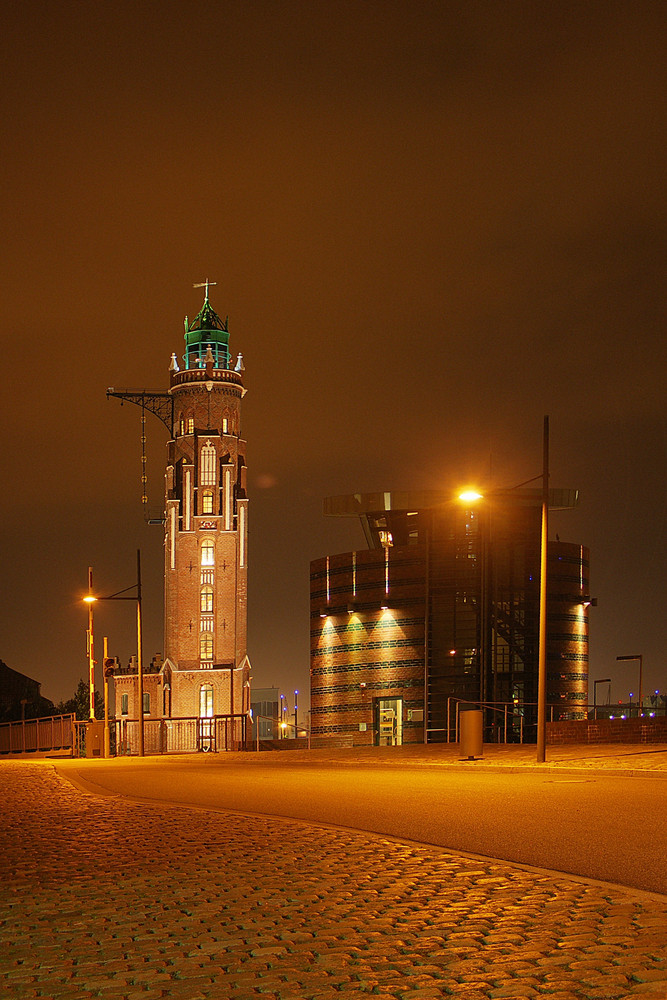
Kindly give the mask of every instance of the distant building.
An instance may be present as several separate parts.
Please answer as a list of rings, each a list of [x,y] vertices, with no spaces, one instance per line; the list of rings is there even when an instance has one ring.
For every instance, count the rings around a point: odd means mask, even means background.
[[[485,739],[494,739],[507,728],[509,739],[536,740],[541,496],[539,491],[523,489],[496,493],[477,508],[456,503],[444,494],[423,492],[364,494],[326,499],[326,515],[359,517],[369,548],[321,558],[311,563],[311,721],[313,736],[346,735],[357,745],[444,741],[455,720],[456,699],[485,704]],[[547,699],[555,719],[585,717],[588,693],[589,550],[578,544],[550,541],[548,547]],[[577,504],[577,492],[551,490],[551,508],[563,509]]]
[[[277,687],[252,688],[251,704],[253,719],[253,738],[257,739],[257,730],[259,727],[259,739],[279,739],[280,711],[280,693]]]
[[[164,661],[144,669],[143,710],[145,720],[177,718],[207,719],[221,715],[247,715],[250,710],[250,666],[247,654],[247,513],[245,441],[241,438],[241,401],[245,393],[241,354],[234,365],[230,357],[228,325],[210,306],[207,282],[204,303],[194,321],[185,320],[185,351],[182,368],[172,354],[169,391],[109,389],[109,395],[133,402],[155,414],[168,428],[165,507],[161,520],[165,527],[165,586]],[[135,669],[115,672],[116,717],[138,718]]]
[[[0,660],[0,721],[17,721],[23,718],[35,718],[41,715],[48,715],[54,712],[54,704],[41,696],[41,683],[11,668]]]

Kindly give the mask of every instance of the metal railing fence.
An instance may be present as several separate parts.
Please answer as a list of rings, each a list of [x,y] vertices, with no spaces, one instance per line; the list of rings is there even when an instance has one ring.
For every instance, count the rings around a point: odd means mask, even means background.
[[[222,752],[232,750],[243,750],[248,748],[248,716],[235,714],[201,718],[197,717],[188,717],[164,719],[145,719],[143,724],[144,732],[144,755],[199,752]],[[115,734],[116,756],[137,755],[139,744],[139,719],[121,718],[113,721]]]
[[[74,714],[62,715],[0,724],[0,754],[73,750],[75,743],[75,735],[74,728],[75,718]]]
[[[273,748],[278,742],[283,749],[300,748],[305,745],[311,750],[311,732],[310,727],[295,724],[287,721],[277,722],[274,718],[257,715],[253,715],[253,723],[263,721],[272,723],[276,731],[276,736],[269,738],[260,736],[260,725],[256,725],[253,743],[257,752],[259,752],[263,743],[266,747]],[[300,736],[303,732],[305,740]]]
[[[458,742],[460,733],[460,706],[464,704],[485,711],[484,742],[495,743],[535,742],[537,725],[537,703],[527,702],[475,702],[470,699],[449,696],[447,700],[446,726],[442,729],[428,729],[427,734],[444,733],[444,742]],[[551,723],[583,720],[596,721],[600,719],[622,719],[639,717],[652,718],[665,714],[667,709],[627,704],[617,706],[586,704],[574,709],[564,710],[561,704],[547,704],[547,721]]]

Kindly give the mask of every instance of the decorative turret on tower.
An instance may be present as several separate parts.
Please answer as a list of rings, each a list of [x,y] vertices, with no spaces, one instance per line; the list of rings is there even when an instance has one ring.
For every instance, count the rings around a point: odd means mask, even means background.
[[[192,323],[185,319],[185,367],[181,370],[172,358],[169,393],[173,400],[172,438],[168,444],[165,508],[165,687],[167,692],[164,715],[179,717],[245,713],[249,708],[247,641],[247,536],[246,443],[241,437],[241,401],[245,393],[240,370],[234,370],[230,363],[228,321],[223,322],[210,305],[208,281],[202,308]]]

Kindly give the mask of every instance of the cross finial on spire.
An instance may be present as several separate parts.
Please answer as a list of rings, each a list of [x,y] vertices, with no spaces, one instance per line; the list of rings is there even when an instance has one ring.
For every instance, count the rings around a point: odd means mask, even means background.
[[[209,302],[209,285],[216,285],[218,282],[209,281],[209,279],[206,279],[205,282],[200,283],[196,283],[192,286],[195,288],[200,287],[205,287],[205,303]]]

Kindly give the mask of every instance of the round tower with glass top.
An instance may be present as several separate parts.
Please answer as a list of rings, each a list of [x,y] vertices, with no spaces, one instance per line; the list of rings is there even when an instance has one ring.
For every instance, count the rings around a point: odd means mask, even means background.
[[[180,367],[176,354],[172,355],[169,393],[173,401],[173,428],[167,456],[165,508],[165,644],[163,716],[177,718],[238,715],[249,711],[249,663],[247,655],[247,539],[246,444],[241,435],[241,404],[244,394],[242,356],[232,362],[229,350],[228,319],[222,320],[210,305],[208,280],[202,309],[191,323],[185,318],[185,350]]]

